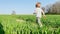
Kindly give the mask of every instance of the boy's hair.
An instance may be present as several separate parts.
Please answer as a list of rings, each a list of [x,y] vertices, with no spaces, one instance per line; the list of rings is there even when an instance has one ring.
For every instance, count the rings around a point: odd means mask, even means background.
[[[40,7],[37,5],[42,3],[38,2],[36,3],[36,7]]]

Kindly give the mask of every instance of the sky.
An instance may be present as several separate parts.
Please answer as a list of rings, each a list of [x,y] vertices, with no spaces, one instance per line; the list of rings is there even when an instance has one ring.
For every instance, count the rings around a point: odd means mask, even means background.
[[[43,6],[43,7],[49,4],[52,4],[56,2],[58,0],[0,0],[0,14],[11,14],[13,10],[14,12],[15,10],[16,14],[32,14],[34,11],[36,2],[39,1],[37,2],[41,2],[41,6]]]

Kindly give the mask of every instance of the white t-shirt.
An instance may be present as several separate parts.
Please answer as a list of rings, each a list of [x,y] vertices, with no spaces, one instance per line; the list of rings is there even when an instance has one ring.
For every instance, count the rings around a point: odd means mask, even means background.
[[[36,17],[42,18],[40,17],[42,17],[42,13],[44,11],[40,8],[36,8]]]

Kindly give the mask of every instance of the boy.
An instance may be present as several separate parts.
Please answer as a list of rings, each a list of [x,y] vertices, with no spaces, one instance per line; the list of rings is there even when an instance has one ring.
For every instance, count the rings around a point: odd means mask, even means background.
[[[45,14],[43,10],[41,8],[41,4],[42,3],[38,2],[36,4],[36,11],[35,9],[34,14],[36,14],[36,24],[37,22],[40,26],[41,28],[42,26],[42,24],[40,20],[42,16],[42,12],[45,17]]]

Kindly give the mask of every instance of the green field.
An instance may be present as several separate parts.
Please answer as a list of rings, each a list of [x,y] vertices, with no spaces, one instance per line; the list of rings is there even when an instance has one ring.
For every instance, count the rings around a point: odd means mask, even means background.
[[[0,15],[0,34],[60,34],[60,15],[46,15],[46,18],[43,18],[42,16],[41,21],[43,25],[43,27],[41,29],[37,23],[35,23],[36,19],[35,15]]]

